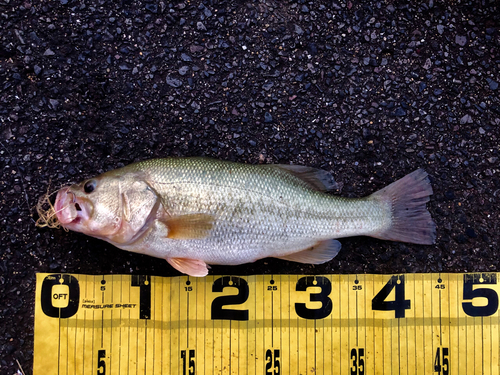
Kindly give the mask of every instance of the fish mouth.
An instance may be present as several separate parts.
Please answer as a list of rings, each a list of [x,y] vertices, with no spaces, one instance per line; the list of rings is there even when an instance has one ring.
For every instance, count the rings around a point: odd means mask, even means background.
[[[55,212],[58,220],[62,226],[67,227],[80,224],[81,220],[87,220],[91,217],[86,203],[77,198],[77,196],[70,190],[70,186],[59,190],[57,194],[54,206]]]

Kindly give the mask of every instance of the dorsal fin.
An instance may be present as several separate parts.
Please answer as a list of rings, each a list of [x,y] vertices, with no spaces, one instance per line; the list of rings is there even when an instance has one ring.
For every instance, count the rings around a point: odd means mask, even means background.
[[[337,188],[337,185],[332,175],[328,172],[324,170],[305,166],[295,165],[277,164],[272,165],[268,166],[279,169],[291,174],[296,177],[300,179],[309,185],[312,189],[320,191],[329,191]]]

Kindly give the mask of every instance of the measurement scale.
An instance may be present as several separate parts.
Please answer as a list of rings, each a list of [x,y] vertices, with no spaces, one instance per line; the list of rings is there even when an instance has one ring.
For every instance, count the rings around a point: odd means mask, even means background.
[[[37,274],[35,309],[34,375],[115,374],[183,374],[273,374],[348,374],[352,375],[375,374],[500,374],[500,363],[498,273],[478,273],[456,274],[431,274],[369,275],[294,275],[208,276],[204,278],[122,275]]]

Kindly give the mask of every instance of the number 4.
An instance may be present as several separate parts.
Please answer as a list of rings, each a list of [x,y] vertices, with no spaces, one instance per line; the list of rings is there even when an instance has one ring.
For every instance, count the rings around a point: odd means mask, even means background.
[[[436,353],[434,363],[434,372],[437,372],[441,375],[448,375],[449,373],[449,367],[448,348],[442,347],[444,348],[438,347]]]
[[[411,304],[411,300],[405,300],[405,293],[404,274],[399,276],[392,276],[391,278],[372,300],[372,309],[375,310],[386,311],[395,310],[395,318],[405,318],[405,309],[410,309]],[[395,300],[391,301],[386,301],[386,299],[395,287]]]

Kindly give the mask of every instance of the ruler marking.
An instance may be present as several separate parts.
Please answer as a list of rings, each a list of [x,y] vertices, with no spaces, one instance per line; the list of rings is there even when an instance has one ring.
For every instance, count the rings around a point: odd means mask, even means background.
[[[484,373],[484,334],[483,330],[484,318],[485,317],[481,316],[481,326],[479,327],[481,335],[481,373]]]
[[[120,309],[119,312],[119,318],[120,322],[119,327],[120,327],[118,337],[119,344],[118,351],[118,374],[122,373],[121,372],[121,361],[122,339],[122,331],[121,327],[122,317],[122,309]],[[120,280],[119,295],[121,301],[124,301],[123,294],[123,276],[121,275],[119,276]]]
[[[57,361],[58,365],[57,363],[58,374],[60,374],[60,365],[61,347],[60,349],[61,341],[61,309],[59,309],[58,324],[58,347],[57,354],[58,352]],[[62,278],[62,274],[58,276],[61,278]]]
[[[359,345],[359,340],[358,333],[359,335],[358,328],[358,317],[359,319],[358,312],[358,292],[356,289],[355,294],[355,300],[356,300],[355,304],[356,310],[356,337],[355,335],[356,342],[356,346],[358,349]],[[357,273],[355,277],[355,283],[357,280],[359,284],[358,276]]]
[[[399,318],[397,319],[398,327],[398,347],[397,351],[398,359],[398,374],[401,374],[401,337],[400,324],[401,318]]]
[[[425,346],[426,339],[425,336],[425,322],[423,322],[422,327],[422,338],[423,336],[422,344],[422,351],[424,359],[423,364],[424,373],[426,373],[426,364],[425,357],[426,359]],[[425,295],[424,282],[424,278],[422,275],[421,289],[421,293],[422,301],[423,311],[425,311]]]
[[[481,355],[482,373],[484,373],[484,319],[485,318],[481,317],[481,344],[482,342],[481,349]]]
[[[153,343],[152,342],[153,348],[152,350],[153,354],[153,358],[151,366],[152,368],[152,372],[154,375],[155,371],[155,362],[154,358],[156,354],[156,306],[155,302],[156,288],[156,283],[153,283],[153,278],[150,278],[149,282],[150,288],[150,318],[152,323]],[[144,367],[147,368],[147,366]]]
[[[144,365],[144,374],[146,375],[147,373],[147,357],[148,345],[148,341],[147,339],[149,330],[147,329],[148,327],[148,321],[146,318],[144,321]],[[149,317],[150,319],[151,317],[151,311]]]
[[[163,301],[165,297],[164,286],[166,281],[167,280],[162,278],[161,281],[161,292],[160,290],[161,305],[160,310],[161,308],[161,322],[162,322],[161,326],[163,326],[164,318],[165,320],[164,309],[164,305]],[[161,368],[160,366],[161,375],[163,374],[164,365],[163,364],[165,363],[164,356],[164,331],[163,327],[160,331],[161,341],[160,349],[161,355],[160,354],[161,360]]]
[[[112,364],[113,354],[112,350],[113,346],[113,317],[113,310],[111,310],[110,313],[111,319],[110,317],[110,321],[109,340],[110,340],[109,347],[109,369],[110,369],[109,373],[112,373],[112,368],[113,370]],[[115,302],[113,298],[114,294],[114,285],[113,281],[114,277],[112,274],[111,279],[111,303]]]
[[[181,348],[181,337],[180,333],[182,332],[177,333],[177,352],[176,350],[177,363],[179,363],[179,356],[178,349]],[[181,329],[182,325],[181,320],[181,306],[179,306],[179,307],[177,310],[177,320],[179,323],[178,331],[179,330],[180,331]],[[178,291],[177,290],[177,294],[179,297],[179,301],[181,296],[180,289],[180,281],[178,278],[176,283]]]
[[[406,358],[406,363],[405,365],[406,373],[408,373],[409,362],[408,351],[409,353],[408,343],[408,339],[409,337],[408,332],[408,328],[407,319],[405,319],[403,323],[404,324],[403,331],[404,333],[405,331],[405,336],[403,344],[405,346]]]
[[[466,326],[465,329],[465,352],[468,353],[469,353],[468,342],[468,330]],[[466,364],[465,366],[466,372],[467,374],[469,364],[468,357],[470,357],[466,355]],[[465,321],[467,322],[468,318],[466,315]]]
[[[272,290],[271,292],[271,345],[273,349],[274,347],[274,295]],[[271,275],[271,280],[274,280],[274,278],[272,274]]]
[[[93,361],[92,361],[94,350],[94,341],[95,323],[95,318],[94,320],[95,315],[95,311],[93,308],[92,313],[92,322],[91,341],[91,367],[93,367]],[[96,298],[96,295],[95,286],[92,291],[93,293],[93,299],[95,302]],[[94,278],[94,285],[95,283],[95,276]]]
[[[254,374],[256,375],[257,373],[255,355],[256,351],[255,350],[255,346],[254,349],[253,364],[254,370]],[[250,335],[247,335],[247,354],[250,349],[251,351],[250,344]],[[253,309],[255,312],[256,310],[256,301],[258,299],[254,297],[253,304],[254,304]],[[256,283],[253,284],[254,296],[256,295],[255,290],[256,292]],[[254,345],[256,340],[254,338]]]
[[[139,373],[139,345],[136,345],[135,350],[136,361],[135,362],[135,372],[138,373]],[[135,326],[135,342],[138,343],[139,341],[139,337],[138,333],[139,329],[139,321],[137,318]]]
[[[101,330],[100,328],[101,336],[101,350],[104,346],[104,309],[102,309],[101,312]],[[106,288],[103,286],[101,289],[101,304],[104,305],[104,290],[103,288]],[[103,275],[101,282],[101,285],[106,285],[105,284],[105,279]]]
[[[69,372],[69,358],[70,354],[69,331],[69,323],[67,318],[66,321],[65,333],[66,349],[66,374],[70,373]]]
[[[417,343],[415,342],[415,374],[418,374],[418,352]],[[415,286],[413,289],[413,299],[415,302],[415,308],[417,307],[417,289]],[[416,320],[415,318],[414,323],[415,340],[417,339],[417,318]],[[415,309],[415,317],[416,315],[417,317],[417,313]],[[423,309],[423,304],[422,307]]]
[[[131,314],[129,311],[129,322],[128,327],[129,325],[128,334],[128,367],[127,365],[128,374],[130,374],[131,368],[131,363],[130,359],[131,355],[131,345],[132,327],[131,318]],[[129,300],[131,300],[131,293],[132,289],[130,287],[129,289]]]
[[[386,336],[385,332],[386,330],[384,329],[386,325],[385,320],[383,321],[382,338],[382,346],[383,354],[382,358],[384,358],[383,365],[383,374],[387,373],[386,372],[385,368],[386,363],[385,359],[386,345],[385,335]],[[391,334],[392,332],[393,331],[389,329],[389,333]],[[392,372],[392,366],[391,368],[391,374]],[[377,290],[379,290],[378,288]]]
[[[229,374],[231,374],[232,368],[232,325],[233,321],[231,320],[229,320]]]
[[[87,335],[87,315],[88,311],[85,309],[83,312],[84,317],[83,322],[83,329],[84,327],[83,336],[83,352],[82,369],[82,373],[85,373],[85,366],[86,360],[85,362],[86,357],[85,354]],[[87,293],[88,283],[85,283],[85,295],[87,295]]]
[[[339,291],[338,289],[339,303],[339,311],[340,317],[342,314],[342,291],[341,284],[342,286],[341,279],[340,277],[338,285]],[[339,329],[340,343],[342,343],[342,322],[340,319]],[[343,361],[339,357],[340,370],[341,375],[343,373],[342,368]],[[340,347],[340,355],[342,352],[342,344]]]
[[[299,346],[300,341],[300,337],[299,333],[300,331],[299,318],[298,315],[296,319],[297,321],[297,327],[296,331],[297,339],[297,374],[301,373],[300,372],[300,354],[298,346]],[[296,285],[297,285],[298,279],[299,276],[298,275],[294,283]],[[306,343],[307,345],[307,342]]]
[[[317,319],[314,319],[314,371],[317,371]]]
[[[449,302],[448,305],[448,323],[447,321],[448,329],[448,335],[447,346],[449,349],[450,356],[451,356],[451,352],[452,346],[451,347],[452,337],[452,327],[450,326],[452,313],[451,308],[451,284],[450,279],[448,274],[447,276],[447,281],[446,285],[447,293],[447,297]],[[453,357],[451,357],[452,359],[450,364],[449,362],[449,371],[452,372],[451,368],[453,361]]]
[[[281,301],[283,300],[282,297],[283,294],[282,293],[283,286],[282,279],[282,275],[278,275],[279,281],[277,284],[278,284],[280,299],[280,305],[282,305]],[[280,349],[281,353],[284,353],[283,340],[283,332],[281,332],[280,337]],[[283,313],[283,309],[281,307],[280,309],[280,327],[282,327],[283,318],[282,313]],[[289,326],[288,328],[288,332],[290,330]]]
[[[73,372],[76,372],[76,359],[78,357],[76,356],[77,350],[77,345],[78,339],[77,341],[78,333],[78,320],[76,320],[75,323],[74,342],[73,350],[74,350],[73,356],[74,360],[73,366],[75,369]],[[68,372],[69,374],[69,369]]]

